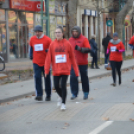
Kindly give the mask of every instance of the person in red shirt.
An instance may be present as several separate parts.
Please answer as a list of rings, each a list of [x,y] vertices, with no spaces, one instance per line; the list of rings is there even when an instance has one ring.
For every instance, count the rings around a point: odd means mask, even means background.
[[[54,78],[54,85],[57,92],[60,97],[60,99],[58,103],[57,102],[57,106],[61,106],[61,110],[65,110],[66,108],[65,104],[66,102],[67,91],[66,90],[66,86],[68,75],[70,75],[71,65],[72,64],[76,75],[78,78],[78,68],[75,59],[72,47],[70,43],[65,39],[63,35],[63,31],[62,27],[58,27],[57,29],[56,27],[55,34],[56,38],[51,44],[49,48],[49,50],[46,58],[45,65],[45,75],[46,77],[49,73],[51,63],[52,65],[52,70]]]
[[[72,36],[69,40],[69,41],[71,44],[73,48],[77,64],[78,65],[81,77],[83,91],[84,95],[83,99],[88,99],[89,90],[89,86],[88,71],[88,53],[91,52],[90,47],[90,46],[89,42],[87,38],[81,34],[81,30],[80,27],[76,26],[74,26],[71,31],[72,35]],[[71,99],[72,100],[76,98],[78,94],[78,79],[75,75],[73,68],[71,70],[70,83],[72,96]]]
[[[44,65],[48,49],[50,45],[51,41],[51,39],[45,35],[44,36],[42,26],[38,25],[36,25],[34,29],[35,35],[36,36],[31,37],[30,42],[30,59],[32,59],[33,63],[34,75],[35,81],[36,95],[35,100],[40,101],[44,100],[43,99],[43,95],[42,80],[42,74],[44,75]],[[51,99],[51,85],[50,72],[49,75],[45,78],[44,76],[46,97],[45,99],[46,101],[50,101]]]
[[[134,56],[134,37],[133,35],[129,42],[129,46],[133,51],[133,58]]]
[[[125,48],[123,44],[119,38],[118,39],[118,34],[116,31],[113,35],[113,39],[111,39],[108,45],[107,49],[107,53],[108,55],[110,51],[110,54],[109,59],[112,70],[113,84],[111,85],[116,86],[116,69],[119,77],[119,86],[121,83],[121,68],[123,59],[122,56],[122,52],[126,51],[125,50]]]

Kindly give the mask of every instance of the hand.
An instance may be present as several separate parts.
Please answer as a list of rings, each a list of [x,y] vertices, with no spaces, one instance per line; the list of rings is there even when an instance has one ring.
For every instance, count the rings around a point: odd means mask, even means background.
[[[30,60],[33,60],[33,57],[30,57]]]
[[[76,50],[80,51],[81,49],[77,44],[75,47],[75,51]]]
[[[45,74],[45,79],[47,76],[47,74]]]
[[[45,51],[47,54],[48,50],[48,49],[46,49]]]
[[[120,52],[118,51],[120,50],[116,49],[117,52]]]

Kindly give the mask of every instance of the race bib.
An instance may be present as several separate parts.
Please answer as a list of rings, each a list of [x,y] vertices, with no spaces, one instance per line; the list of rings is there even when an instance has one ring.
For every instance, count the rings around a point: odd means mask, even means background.
[[[112,46],[111,48],[111,52],[115,52],[116,50],[116,46]]]
[[[43,51],[43,44],[38,44],[34,45],[34,50],[37,51]]]
[[[67,62],[66,57],[66,55],[56,55],[55,58],[56,63],[63,63]]]

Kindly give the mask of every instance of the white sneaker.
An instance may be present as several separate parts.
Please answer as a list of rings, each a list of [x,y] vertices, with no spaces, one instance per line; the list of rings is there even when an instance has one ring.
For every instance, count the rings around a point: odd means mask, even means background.
[[[57,104],[58,107],[61,106],[62,102],[61,98],[59,96]]]
[[[62,103],[61,106],[61,110],[66,110],[66,107],[64,103]]]

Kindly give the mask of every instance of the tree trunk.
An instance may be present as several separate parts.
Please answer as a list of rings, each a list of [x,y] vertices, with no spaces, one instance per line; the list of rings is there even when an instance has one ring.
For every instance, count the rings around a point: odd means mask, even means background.
[[[122,34],[124,23],[125,18],[128,13],[132,8],[133,2],[133,0],[127,0],[126,4],[125,5],[122,10],[118,13],[115,19],[115,30],[118,34],[120,39],[123,41],[122,36]]]
[[[76,24],[77,26],[77,5],[78,1],[77,3],[78,0],[69,0],[68,5],[68,18],[69,30],[68,28],[69,32],[69,37],[71,37],[71,30]]]

